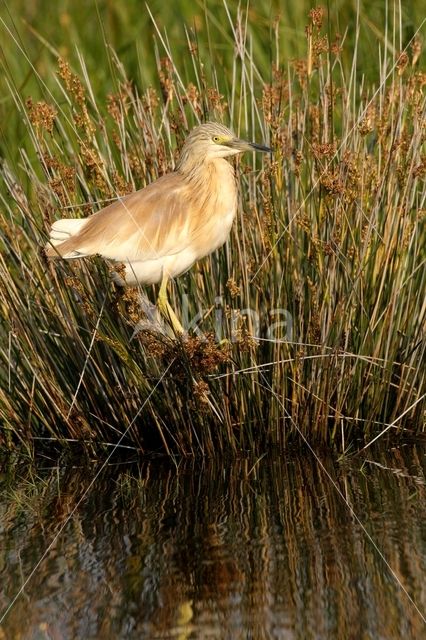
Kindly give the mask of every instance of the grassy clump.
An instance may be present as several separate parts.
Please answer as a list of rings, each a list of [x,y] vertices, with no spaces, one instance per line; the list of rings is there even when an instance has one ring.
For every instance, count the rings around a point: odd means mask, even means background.
[[[159,450],[209,454],[250,449],[260,452],[269,444],[284,445],[292,434],[301,433],[311,441],[350,443],[385,429],[423,430],[426,407],[425,326],[426,281],[424,75],[419,69],[420,41],[415,37],[403,53],[384,54],[376,84],[358,76],[356,50],[349,66],[342,63],[342,42],[325,34],[322,10],[312,11],[306,33],[306,56],[285,66],[276,61],[271,78],[256,67],[243,21],[236,22],[232,90],[222,94],[216,69],[208,80],[194,43],[189,42],[188,54],[193,64],[195,82],[186,81],[170,51],[158,63],[159,91],[149,87],[140,92],[127,77],[117,57],[111,57],[116,89],[104,100],[97,99],[83,60],[77,75],[65,60],[58,59],[58,83],[54,93],[46,87],[43,100],[25,97],[9,77],[10,90],[32,145],[32,152],[22,148],[18,167],[4,160],[1,170],[4,183],[1,218],[2,243],[0,304],[2,311],[0,433],[3,444],[78,440],[91,446],[117,442],[146,451]],[[175,283],[173,305],[190,320],[198,317],[201,332],[178,342],[144,328],[134,334],[135,327],[144,320],[136,291],[116,292],[110,282],[109,267],[97,257],[80,262],[47,262],[42,249],[54,218],[84,216],[173,169],[181,143],[193,125],[204,120],[221,120],[246,137],[269,140],[274,150],[273,158],[245,157],[238,161],[241,195],[238,218],[226,248],[201,262]],[[225,347],[216,339],[224,337],[231,340]]]

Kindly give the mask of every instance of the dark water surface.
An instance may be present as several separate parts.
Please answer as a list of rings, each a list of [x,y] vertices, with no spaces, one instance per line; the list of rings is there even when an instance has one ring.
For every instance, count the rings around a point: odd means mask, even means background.
[[[425,450],[411,445],[385,452],[369,452],[370,462],[363,465],[359,457],[343,465],[321,453],[321,458],[330,478],[310,453],[260,459],[256,464],[245,460],[198,466],[185,463],[177,467],[159,461],[130,466],[117,463],[101,472],[81,504],[77,505],[100,466],[32,470],[18,465],[12,474],[4,467],[0,479],[0,639],[167,639],[336,639],[349,640],[426,638],[426,526]],[[51,542],[51,549],[5,617],[4,612]],[[394,571],[394,577],[374,545],[375,544]],[[358,515],[366,530],[362,529],[354,514]],[[404,593],[397,578],[414,602]]]

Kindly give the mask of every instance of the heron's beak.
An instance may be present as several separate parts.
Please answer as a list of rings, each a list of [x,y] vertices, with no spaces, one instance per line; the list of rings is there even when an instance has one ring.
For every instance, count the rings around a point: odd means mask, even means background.
[[[248,142],[237,138],[235,138],[226,143],[226,145],[232,148],[240,150],[241,152],[248,151],[259,151],[267,153],[272,153],[272,149],[268,147],[252,142]]]
[[[251,142],[252,143],[248,143],[249,150],[254,150],[263,152],[268,153],[272,153],[272,149],[266,146]]]

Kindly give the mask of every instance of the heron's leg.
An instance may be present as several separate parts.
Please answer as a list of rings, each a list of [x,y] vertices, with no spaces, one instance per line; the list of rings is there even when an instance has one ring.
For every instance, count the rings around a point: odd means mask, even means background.
[[[185,332],[175,313],[168,300],[167,293],[167,284],[169,279],[166,273],[163,271],[163,275],[157,302],[158,307],[163,316],[170,322],[175,333],[176,334],[181,334]]]

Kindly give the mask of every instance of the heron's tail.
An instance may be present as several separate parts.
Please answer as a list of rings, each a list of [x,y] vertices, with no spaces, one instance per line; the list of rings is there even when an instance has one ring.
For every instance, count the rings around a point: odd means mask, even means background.
[[[69,250],[69,245],[68,241],[79,233],[82,229],[87,221],[86,217],[82,219],[70,218],[72,219],[61,219],[54,222],[51,229],[49,240],[45,248],[48,257],[77,258],[84,257],[85,254],[75,250]],[[62,245],[66,245],[62,251],[61,249]]]

